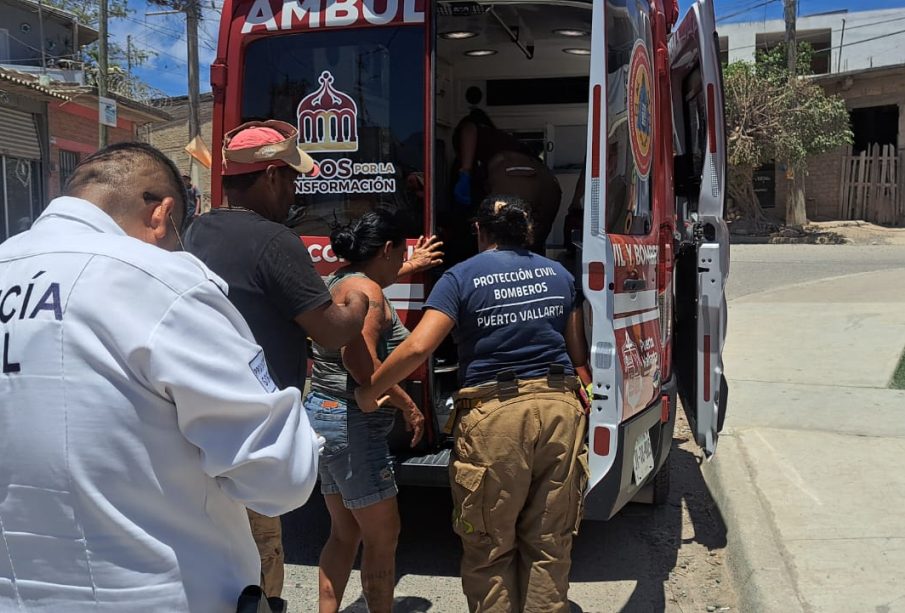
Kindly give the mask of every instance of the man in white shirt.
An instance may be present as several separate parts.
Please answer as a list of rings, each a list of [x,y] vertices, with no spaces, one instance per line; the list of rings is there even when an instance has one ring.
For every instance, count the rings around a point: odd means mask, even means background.
[[[111,146],[86,159],[75,171],[64,196],[53,201],[30,230],[0,245],[0,538],[0,611],[161,611],[222,612],[234,609],[241,589],[260,580],[260,559],[249,529],[245,506],[267,515],[283,514],[305,503],[315,483],[319,440],[309,425],[297,388],[277,389],[262,353],[241,316],[226,298],[224,284],[191,254],[166,252],[177,247],[186,198],[179,171],[157,150],[137,142]]]

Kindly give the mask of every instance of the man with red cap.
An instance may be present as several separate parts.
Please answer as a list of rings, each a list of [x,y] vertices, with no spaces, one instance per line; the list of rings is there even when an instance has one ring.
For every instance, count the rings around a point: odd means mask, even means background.
[[[323,346],[339,349],[360,333],[368,305],[366,296],[359,292],[352,294],[344,304],[335,304],[300,239],[284,225],[295,196],[295,182],[299,174],[317,173],[317,168],[313,160],[297,146],[297,130],[288,123],[271,120],[245,123],[226,133],[223,144],[223,187],[228,206],[215,209],[195,221],[186,237],[186,248],[203,261],[229,284],[229,298],[246,320],[258,343],[262,346],[268,366],[279,387],[304,387],[307,367],[306,336]],[[252,528],[262,559],[262,587],[268,597],[280,596],[283,582],[283,552],[279,517],[271,518],[249,511]]]

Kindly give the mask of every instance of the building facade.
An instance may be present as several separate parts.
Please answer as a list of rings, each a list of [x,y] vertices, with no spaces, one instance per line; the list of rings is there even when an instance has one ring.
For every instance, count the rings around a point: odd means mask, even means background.
[[[75,15],[51,8],[32,0],[0,0],[0,242],[28,228],[51,198],[58,196],[66,179],[80,159],[98,149],[98,99],[96,88],[85,85],[77,50],[97,39],[97,31],[77,22]],[[169,119],[165,113],[133,100],[111,95],[116,100],[118,109],[117,126],[108,128],[108,143],[140,139],[147,124]]]
[[[183,173],[190,174],[191,159],[185,148],[189,140],[189,109],[188,96],[176,96],[159,102],[165,109],[171,120],[149,125],[146,138],[148,142],[159,149],[174,161]],[[200,112],[201,138],[209,147],[211,142],[213,101],[212,94],[208,92],[200,95]],[[211,205],[210,196],[211,170],[196,162],[194,182],[202,196],[202,210],[209,210]]]
[[[809,219],[828,220],[851,217],[841,205],[846,196],[843,175],[850,158],[879,148],[886,151],[892,150],[898,159],[895,171],[901,173],[905,154],[905,9],[880,10],[852,12],[844,11],[800,17],[796,20],[796,40],[809,42],[814,50],[811,77],[829,93],[842,97],[849,111],[854,142],[851,148],[843,148],[809,159],[806,183],[806,204]],[[783,20],[763,20],[718,25],[721,50],[724,62],[755,61],[757,51],[770,49],[783,42],[785,25]],[[789,183],[785,168],[778,162],[762,167],[755,175],[755,189],[766,212],[779,219],[783,219]],[[904,218],[895,223],[904,224]]]
[[[797,17],[796,22],[796,40],[810,43],[814,51],[813,72],[817,74],[852,72],[878,67],[905,64],[905,8],[852,12],[844,11]],[[754,61],[757,50],[769,49],[783,42],[785,37],[785,22],[780,19],[718,24],[721,52],[728,62],[741,61]]]

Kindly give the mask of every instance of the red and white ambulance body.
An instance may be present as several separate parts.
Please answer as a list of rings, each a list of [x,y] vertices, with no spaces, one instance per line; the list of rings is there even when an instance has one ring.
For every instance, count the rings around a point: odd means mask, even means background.
[[[726,392],[720,357],[725,333],[724,285],[728,269],[728,241],[723,217],[726,171],[719,58],[712,6],[699,0],[673,33],[674,8],[660,0],[587,0],[452,2],[421,0],[226,0],[211,77],[214,96],[213,155],[218,166],[222,134],[245,120],[273,118],[298,124],[300,145],[319,162],[320,174],[297,182],[298,211],[291,221],[324,276],[341,265],[329,246],[329,228],[383,203],[409,210],[421,234],[441,232],[448,245],[468,238],[449,234],[459,212],[452,200],[453,130],[476,103],[502,128],[533,148],[557,178],[563,193],[554,227],[547,240],[548,255],[561,256],[565,247],[563,222],[571,203],[583,203],[583,222],[574,269],[584,291],[593,388],[589,425],[591,484],[587,496],[587,516],[607,519],[649,484],[656,500],[664,496],[678,393],[682,398],[699,443],[711,455],[725,410]],[[402,483],[445,485],[450,443],[442,432],[456,385],[455,351],[440,352],[406,383],[429,417],[426,441],[413,456],[401,455],[397,476]],[[403,279],[386,291],[410,328],[417,322],[433,276]],[[213,200],[220,203],[220,184],[214,178]]]

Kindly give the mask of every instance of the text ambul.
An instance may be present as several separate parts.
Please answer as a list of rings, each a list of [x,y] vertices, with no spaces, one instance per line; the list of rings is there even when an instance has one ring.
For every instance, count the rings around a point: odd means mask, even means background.
[[[269,0],[255,0],[248,12],[241,29],[242,35],[260,31],[301,30],[362,25],[371,25],[375,26],[424,23],[425,0],[284,0],[280,3]]]

